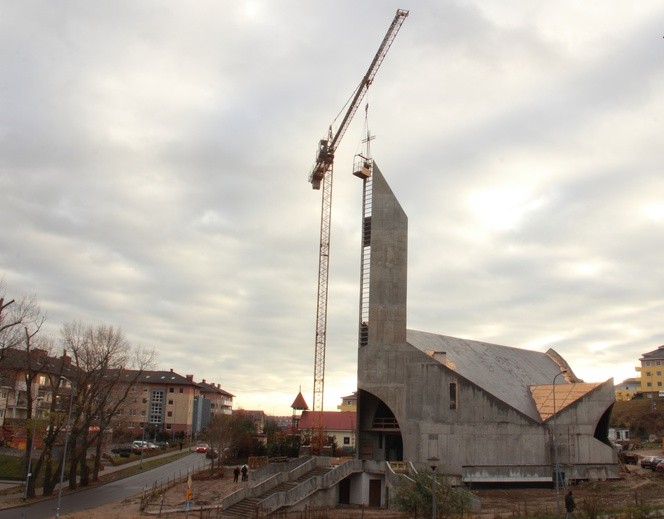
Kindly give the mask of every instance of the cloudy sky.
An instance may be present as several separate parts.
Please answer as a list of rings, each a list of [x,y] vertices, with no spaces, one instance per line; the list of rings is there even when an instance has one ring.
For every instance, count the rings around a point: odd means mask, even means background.
[[[664,343],[664,28],[664,7],[660,1],[455,1],[381,2],[276,0],[49,2],[0,0],[0,274],[11,297],[34,294],[49,317],[49,332],[56,338],[62,322],[74,320],[120,326],[132,343],[159,351],[159,367],[218,383],[236,396],[236,406],[285,415],[300,388],[311,405],[321,195],[307,181],[316,146],[363,76],[398,7],[411,11],[367,95],[373,155],[409,217],[409,328],[542,351],[555,348],[587,382],[632,377],[640,355]],[[337,152],[335,169],[325,395],[325,409],[335,410],[340,397],[355,391],[361,200],[361,182],[350,174],[362,137],[364,114],[360,109]]]

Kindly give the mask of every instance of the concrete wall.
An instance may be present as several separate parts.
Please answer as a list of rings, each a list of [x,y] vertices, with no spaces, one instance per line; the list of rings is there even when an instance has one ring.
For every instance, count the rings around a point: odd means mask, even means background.
[[[378,168],[374,163],[372,177],[371,255],[370,278],[369,343],[383,344],[404,342],[406,337],[407,259],[407,239],[408,219]]]
[[[406,342],[407,228],[407,218],[379,169],[374,164],[372,206],[369,332],[368,344],[358,349],[358,456],[363,459],[392,460],[396,454],[418,466],[426,466],[429,458],[437,457],[441,473],[462,475],[466,466],[501,476],[551,477],[554,451],[550,424],[526,414],[493,396],[479,385],[460,376],[453,366],[449,367]],[[580,401],[569,406],[557,417],[555,431],[560,459],[565,461],[569,470],[578,465],[578,473],[594,472],[612,474],[617,461],[615,452],[597,436],[608,416],[614,398],[612,381],[593,391]],[[373,419],[384,403],[398,421],[398,428],[390,430],[383,425],[375,428]],[[524,383],[518,395],[522,401],[533,397]],[[454,383],[456,390],[455,406],[451,406],[449,385]]]
[[[442,473],[461,476],[464,466],[493,467],[497,466],[524,467],[524,480],[532,480],[532,466],[546,467],[538,472],[540,478],[550,478],[554,462],[551,430],[555,431],[560,465],[568,466],[569,477],[577,476],[585,479],[583,471],[576,473],[570,468],[576,465],[608,464],[617,466],[614,449],[594,436],[612,402],[612,385],[607,383],[558,414],[555,425],[537,422],[510,407],[415,348],[405,345],[391,345],[381,348],[369,344],[359,353],[365,374],[359,387],[389,406],[398,422],[403,444],[403,459],[423,467],[429,458],[437,458]],[[372,456],[376,459],[388,458],[386,438],[390,431],[383,431],[383,445],[379,445],[379,432],[369,432],[373,416],[369,395],[363,394],[365,403],[358,421],[362,430],[360,439],[373,442]],[[455,409],[450,409],[449,383],[457,384]],[[611,469],[608,477],[617,474]]]

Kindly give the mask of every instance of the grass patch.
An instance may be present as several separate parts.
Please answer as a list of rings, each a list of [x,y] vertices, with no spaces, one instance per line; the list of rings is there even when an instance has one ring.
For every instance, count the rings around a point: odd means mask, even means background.
[[[189,455],[191,451],[177,451],[170,455],[162,458],[150,459],[152,456],[144,456],[142,469],[139,464],[133,465],[105,474],[103,470],[99,472],[99,483],[105,483],[133,475],[154,468],[167,464],[180,458]],[[16,479],[17,486],[0,491],[0,495],[9,495],[16,494],[23,491],[23,487],[25,475],[23,464],[23,458],[3,455],[0,455],[0,473],[6,479]],[[122,463],[128,463],[140,460],[140,456],[132,456],[132,458],[121,458],[118,456]],[[41,487],[43,479],[40,477],[37,483],[37,488]],[[151,455],[163,454],[163,452]],[[11,474],[17,474],[13,477]]]
[[[22,480],[25,476],[24,457],[20,457],[4,455],[0,455],[0,474],[2,474],[3,479],[13,479]]]
[[[126,477],[167,464],[180,458],[189,455],[190,451],[178,451],[169,456],[155,459],[144,458],[143,463],[143,468],[140,467],[140,464],[129,466],[111,473],[105,474],[101,470],[99,477],[99,481],[103,483]],[[136,461],[135,459],[131,461]]]

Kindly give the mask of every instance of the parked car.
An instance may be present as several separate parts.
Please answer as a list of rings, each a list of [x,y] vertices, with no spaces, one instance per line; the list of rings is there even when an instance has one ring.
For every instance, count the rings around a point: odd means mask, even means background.
[[[129,456],[132,452],[132,444],[121,444],[123,445],[118,445],[110,450],[112,453],[120,455],[122,457],[129,457]]]
[[[652,468],[653,462],[658,459],[656,456],[644,456],[641,460],[641,467],[644,468]]]
[[[196,452],[201,453],[206,453],[209,447],[208,444],[204,443],[198,443],[196,447]]]
[[[656,458],[651,464],[650,468],[654,471],[656,470],[658,465],[663,462],[664,462],[664,459],[660,458]]]
[[[620,459],[626,464],[639,465],[639,455],[632,451],[620,451],[618,454],[619,459]]]
[[[655,466],[654,470],[657,472],[664,472],[664,460],[659,460],[659,461]]]
[[[143,451],[156,449],[156,445],[153,444],[147,441],[137,440],[132,443],[132,452],[139,454]]]
[[[215,459],[219,458],[219,452],[217,451],[213,448],[208,448],[206,452],[206,458],[209,459]]]

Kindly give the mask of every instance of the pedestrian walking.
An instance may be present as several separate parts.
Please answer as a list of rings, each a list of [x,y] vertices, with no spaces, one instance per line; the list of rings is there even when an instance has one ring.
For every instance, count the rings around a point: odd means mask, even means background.
[[[242,481],[248,481],[248,466],[245,464],[244,464],[241,469],[242,477]]]
[[[234,482],[238,482],[240,474],[240,469],[237,465],[234,469],[233,473],[234,475]]]
[[[566,510],[565,519],[570,519],[573,515],[574,509],[575,511],[576,505],[574,499],[573,494],[571,490],[569,490],[565,497],[565,506]]]

